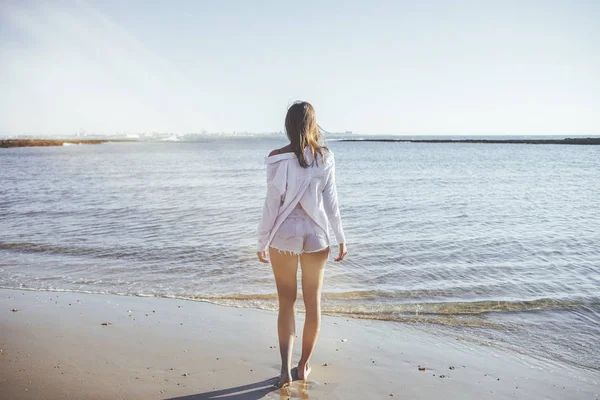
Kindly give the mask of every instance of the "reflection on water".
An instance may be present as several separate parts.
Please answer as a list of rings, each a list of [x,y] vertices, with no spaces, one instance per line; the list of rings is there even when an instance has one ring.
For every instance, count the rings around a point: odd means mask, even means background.
[[[280,399],[284,400],[295,399],[308,400],[312,397],[310,397],[311,390],[315,391],[318,387],[320,385],[316,382],[308,380],[309,381],[302,381],[296,380],[278,390],[280,390]],[[328,385],[328,396],[332,397],[335,390],[335,386],[337,386],[337,383],[332,383]]]

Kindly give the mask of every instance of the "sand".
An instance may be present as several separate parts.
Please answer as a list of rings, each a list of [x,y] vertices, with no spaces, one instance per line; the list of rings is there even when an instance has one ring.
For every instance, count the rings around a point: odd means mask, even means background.
[[[0,398],[5,399],[294,399],[533,399],[600,399],[600,373],[558,364],[463,340],[454,336],[430,332],[427,325],[416,325],[325,316],[312,364],[313,371],[307,382],[295,381],[289,389],[274,388],[280,370],[276,326],[276,312],[226,307],[207,303],[173,299],[91,294],[0,289]],[[301,334],[303,314],[297,314],[297,332]],[[300,349],[299,337],[294,352],[297,363]]]

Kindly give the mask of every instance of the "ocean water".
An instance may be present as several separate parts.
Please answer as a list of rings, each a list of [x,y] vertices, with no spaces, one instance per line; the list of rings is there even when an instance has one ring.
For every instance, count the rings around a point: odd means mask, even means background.
[[[336,155],[338,189],[341,211],[350,253],[344,263],[329,263],[325,275],[323,313],[359,318],[380,319],[423,325],[427,329],[600,372],[600,178],[600,146],[343,142],[327,142]],[[57,290],[187,298],[234,306],[276,309],[276,291],[270,267],[255,260],[256,232],[266,189],[263,160],[270,150],[285,145],[284,137],[252,138],[208,138],[197,142],[146,142],[40,148],[0,149],[0,287],[39,290]]]

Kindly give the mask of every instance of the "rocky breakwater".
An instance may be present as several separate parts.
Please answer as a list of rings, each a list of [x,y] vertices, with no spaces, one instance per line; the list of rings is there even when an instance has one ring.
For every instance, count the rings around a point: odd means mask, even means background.
[[[131,141],[129,140],[65,140],[43,139],[8,139],[4,140],[0,140],[0,148],[28,147],[56,146],[62,146],[66,144],[99,144],[107,142],[112,142]]]

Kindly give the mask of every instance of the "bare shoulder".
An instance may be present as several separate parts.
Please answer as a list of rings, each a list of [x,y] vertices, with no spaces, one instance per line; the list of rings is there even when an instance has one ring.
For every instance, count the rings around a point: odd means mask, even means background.
[[[276,155],[281,154],[287,153],[292,151],[291,145],[287,145],[279,149],[276,149],[270,152],[269,157]]]

